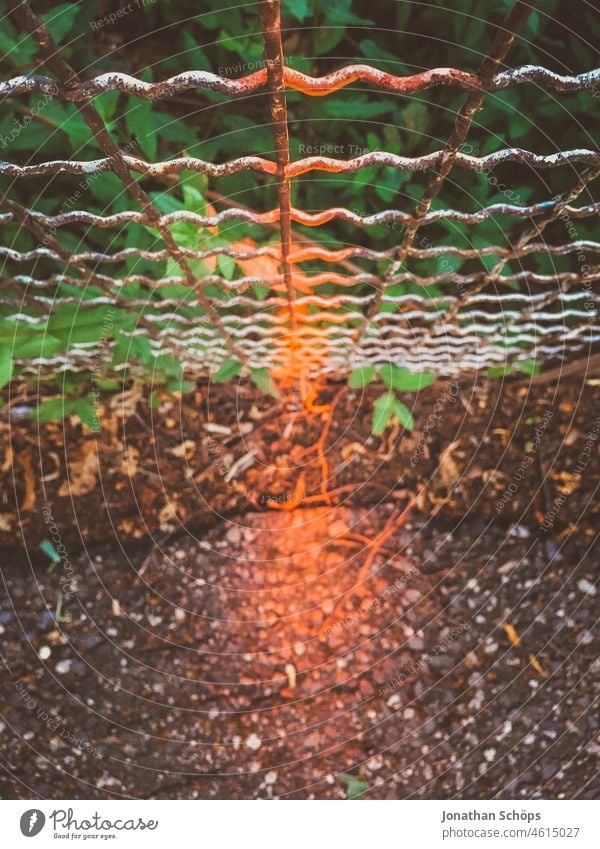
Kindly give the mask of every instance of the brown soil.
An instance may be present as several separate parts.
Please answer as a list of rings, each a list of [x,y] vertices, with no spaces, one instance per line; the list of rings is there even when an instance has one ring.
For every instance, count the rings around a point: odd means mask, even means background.
[[[13,549],[21,533],[27,551],[35,554],[41,541],[50,537],[49,522],[72,552],[85,545],[113,540],[116,544],[207,528],[224,517],[250,510],[271,512],[288,507],[348,503],[363,506],[390,500],[403,503],[411,493],[422,512],[450,522],[469,513],[486,516],[505,527],[524,516],[532,526],[538,525],[565,488],[570,489],[568,515],[559,510],[555,529],[566,530],[576,518],[580,533],[595,534],[600,506],[590,499],[598,480],[598,455],[594,449],[583,474],[571,481],[571,474],[600,410],[599,389],[572,376],[569,383],[535,388],[515,383],[464,380],[457,384],[440,382],[420,393],[414,411],[417,426],[412,435],[395,428],[376,438],[370,435],[371,402],[381,392],[369,386],[366,395],[334,385],[322,390],[318,403],[338,398],[332,422],[326,413],[309,413],[291,403],[278,402],[242,384],[234,395],[228,386],[203,386],[179,399],[165,399],[158,409],[151,409],[142,391],[129,385],[125,394],[105,400],[101,435],[92,434],[75,419],[38,426],[24,416],[28,397],[12,400],[11,417],[0,422],[4,455],[0,469],[3,497],[0,512],[0,546]],[[517,480],[524,456],[531,459],[522,480]],[[315,445],[328,425],[321,451]],[[543,434],[536,442],[535,433],[541,422]]]
[[[22,420],[6,423],[3,577],[7,596],[0,604],[2,655],[8,680],[0,730],[0,795],[10,798],[304,798],[344,798],[348,787],[371,798],[587,798],[596,795],[598,671],[591,637],[597,618],[598,507],[600,395],[591,383],[544,387],[467,381],[457,389],[439,384],[420,394],[415,433],[369,436],[370,403],[340,386],[327,387],[313,403],[336,406],[312,413],[267,399],[242,386],[234,399],[229,389],[207,387],[152,411],[134,389],[120,404],[106,400],[101,436],[86,433],[76,420],[37,428]],[[64,547],[62,561],[54,565],[38,547],[44,539]],[[16,505],[26,546],[17,553]]]

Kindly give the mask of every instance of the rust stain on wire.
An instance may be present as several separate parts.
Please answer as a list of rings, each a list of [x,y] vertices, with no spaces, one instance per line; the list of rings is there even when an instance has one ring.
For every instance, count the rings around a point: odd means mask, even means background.
[[[357,64],[343,67],[322,77],[314,77],[287,67],[283,67],[283,81],[286,87],[311,96],[326,96],[356,82],[366,83],[382,90],[405,94],[423,91],[436,86],[447,86],[470,91],[498,92],[514,85],[531,83],[547,91],[566,92],[593,91],[600,82],[600,71],[596,70],[576,75],[561,75],[543,67],[529,65],[504,71],[489,77],[478,76],[455,68],[436,68],[409,76],[396,76],[365,64]],[[0,96],[36,92],[49,94],[71,102],[83,102],[104,93],[117,91],[134,95],[144,99],[160,99],[191,90],[215,91],[233,96],[241,96],[259,91],[267,85],[267,69],[262,69],[237,80],[225,78],[206,71],[188,71],[156,83],[146,82],[128,74],[116,72],[105,73],[85,82],[67,86],[57,84],[55,80],[39,75],[19,76],[0,82]]]
[[[295,289],[294,274],[290,258],[292,242],[292,213],[290,176],[288,172],[290,161],[289,138],[284,76],[284,56],[281,31],[281,17],[280,0],[265,0],[257,5],[262,22],[267,70],[267,79],[275,137],[279,206],[279,217],[282,271],[289,301],[288,310],[290,326],[290,368],[293,375],[296,365],[296,346],[297,320],[295,304]]]

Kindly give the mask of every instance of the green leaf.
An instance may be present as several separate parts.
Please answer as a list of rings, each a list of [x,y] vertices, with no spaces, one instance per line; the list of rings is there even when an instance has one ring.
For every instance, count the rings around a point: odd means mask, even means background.
[[[318,105],[323,116],[335,118],[347,119],[351,120],[356,119],[377,117],[389,113],[393,107],[389,102],[376,102],[368,100],[366,96],[358,95],[354,95],[351,101],[346,97],[333,97],[326,100],[321,104]],[[335,151],[326,155],[335,156]],[[335,141],[331,146],[335,146]]]
[[[212,380],[217,383],[225,382],[233,378],[239,374],[242,368],[242,363],[236,360],[228,360],[223,362],[217,371]]]
[[[230,280],[232,279],[236,269],[236,263],[230,256],[222,254],[218,256],[217,261],[218,268],[225,279]]]
[[[427,107],[424,103],[415,100],[404,109],[402,117],[402,123],[403,127],[406,131],[405,142],[405,149],[412,149],[427,142],[425,135],[429,125],[429,119]]]
[[[395,411],[396,398],[393,392],[388,392],[381,396],[374,402],[372,422],[372,434],[377,436],[382,434],[388,425],[392,416]]]
[[[357,368],[350,375],[348,379],[348,386],[351,388],[363,388],[373,381],[375,374],[375,370],[373,366],[369,365],[365,365]]]
[[[33,410],[31,415],[41,422],[49,422],[62,420],[70,413],[70,402],[61,396],[44,401]]]
[[[345,773],[342,773],[337,777],[346,784],[346,797],[348,800],[361,798],[366,791],[370,788],[370,785],[365,781],[356,776]]]
[[[20,33],[17,35],[9,21],[4,17],[0,31],[0,50],[5,58],[9,59],[15,66],[25,65],[30,63],[37,50],[36,46],[32,39],[28,36],[24,36]]]
[[[80,4],[76,3],[64,3],[53,7],[51,11],[45,13],[42,17],[51,34],[55,41],[60,42],[63,38],[71,29],[75,19],[80,9]]]
[[[411,392],[418,391],[432,384],[436,379],[436,374],[429,372],[413,372],[404,367],[400,367],[390,364],[386,364],[378,369],[379,376],[388,387],[402,391]]]
[[[283,5],[286,11],[299,22],[303,22],[309,17],[311,12],[308,0],[284,0]]]
[[[85,424],[90,430],[98,430],[100,426],[99,420],[97,416],[95,407],[87,397],[75,399],[71,404],[71,412],[76,414],[84,425]]]
[[[44,116],[56,123],[61,132],[66,134],[72,147],[77,151],[94,140],[93,134],[80,113],[72,104],[67,104],[51,101],[44,108]],[[73,200],[78,200],[83,193],[83,189],[79,187],[72,192]]]
[[[120,94],[118,91],[109,91],[111,92],[106,92],[94,98],[92,102],[95,107],[100,114],[107,125],[110,125],[115,112]]]
[[[40,543],[40,550],[44,552],[49,558],[52,562],[56,564],[61,561],[61,556],[54,545],[50,540],[46,539]]]
[[[505,365],[495,366],[488,368],[487,373],[488,378],[495,379],[503,377],[508,375],[512,373],[513,369],[512,364],[507,364]]]
[[[251,369],[250,374],[250,378],[259,390],[276,398],[280,398],[280,393],[267,367],[263,368],[259,368]]]
[[[77,303],[71,303],[60,306],[52,313],[48,322],[48,329],[51,334],[64,341],[65,345],[72,345],[78,343],[90,343],[100,341],[103,337],[111,335],[114,327],[120,314],[108,305],[96,306],[92,307]]]
[[[153,105],[151,101],[147,100],[141,100],[138,98],[132,97],[128,99],[128,106],[126,116],[126,125],[127,129],[137,140],[142,150],[148,158],[152,161],[156,158],[157,148],[157,138],[154,125]]]
[[[251,287],[256,297],[260,301],[265,300],[267,296],[268,296],[270,292],[270,288],[261,284],[255,284]]]
[[[44,333],[40,325],[26,337],[22,325],[19,328],[19,335],[14,342],[13,353],[15,358],[32,359],[51,356],[60,349],[65,347],[59,339],[45,332]]]
[[[414,430],[414,419],[410,410],[406,405],[397,399],[396,398],[394,406],[394,414],[405,429],[409,431]]]
[[[540,371],[540,366],[534,361],[524,361],[516,364],[516,367],[523,373],[529,375],[537,375]]]
[[[13,362],[10,352],[5,348],[0,348],[0,389],[10,382],[13,372]]]

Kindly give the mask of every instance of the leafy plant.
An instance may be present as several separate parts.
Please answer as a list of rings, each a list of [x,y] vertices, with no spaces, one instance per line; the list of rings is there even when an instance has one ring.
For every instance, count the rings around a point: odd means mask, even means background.
[[[436,375],[431,372],[414,372],[404,367],[396,366],[392,364],[385,364],[376,370],[374,366],[362,366],[354,370],[348,378],[348,385],[352,388],[364,388],[378,378],[387,388],[386,392],[376,399],[373,405],[372,430],[373,435],[380,436],[394,420],[398,421],[405,430],[412,431],[414,427],[414,419],[410,410],[397,396],[396,392],[417,392],[433,383],[436,379]]]
[[[152,344],[142,319],[168,298],[178,300],[177,313],[192,323],[206,318],[177,261],[132,257],[97,268],[119,300],[113,310],[89,302],[107,293],[86,278],[70,279],[64,265],[44,256],[35,263],[6,260],[6,276],[60,277],[47,296],[57,298],[51,309],[21,299],[24,289],[16,289],[14,303],[0,303],[0,389],[22,374],[28,361],[67,355],[79,344],[102,347],[102,367],[95,384],[109,392],[133,374],[174,393],[195,387],[174,354],[165,354]],[[362,0],[283,0],[285,55],[291,68],[317,74],[352,61],[364,61],[398,76],[438,65],[475,71],[510,0],[490,0],[485,19],[472,14],[472,0],[434,0],[427,4],[375,4]],[[106,14],[106,4],[93,0],[87,4],[38,0],[36,8],[71,63],[89,76],[116,69],[139,76],[143,67],[142,79],[159,81],[192,67],[236,79],[263,67],[263,43],[255,7],[201,0],[192,7],[184,0],[148,4],[119,21],[116,30],[91,28],[89,22]],[[150,161],[188,155],[215,162],[273,149],[273,130],[263,96],[234,101],[222,93],[205,91],[150,101],[115,91],[93,98],[113,138],[125,152]],[[301,145],[329,144],[343,148],[335,155],[347,160],[363,151],[383,150],[414,155],[440,149],[467,94],[440,86],[408,96],[359,85],[317,99],[288,89],[291,158],[302,157]],[[475,156],[510,144],[543,152],[589,146],[598,125],[591,92],[542,97],[536,85],[519,85],[488,95],[469,137]],[[58,158],[95,159],[100,149],[76,105],[32,93],[11,98],[11,110],[0,118],[0,152],[3,160],[26,163]],[[293,182],[294,206],[314,212],[328,205],[328,193],[335,194],[335,203],[367,216],[387,208],[411,211],[422,196],[426,175],[375,165],[354,174],[300,177]],[[556,66],[585,72],[596,64],[592,45],[600,34],[599,18],[591,7],[580,12],[585,39],[573,29],[569,5],[547,0],[543,13],[534,11],[510,55],[510,65],[537,64],[550,54]],[[276,185],[255,172],[241,171],[210,181],[198,173],[140,179],[161,212],[213,213],[211,191],[260,211],[276,207]],[[105,173],[83,177],[59,173],[46,183],[0,177],[0,189],[24,205],[52,215],[80,207],[104,217],[133,207],[117,176]],[[399,396],[418,391],[433,380],[422,374],[363,366],[350,377],[350,386],[360,390],[377,379],[384,389],[373,406],[373,433],[380,433],[395,420],[409,430],[415,425],[409,408]],[[115,253],[132,247],[152,252],[163,246],[157,230],[134,223],[110,230],[73,226],[57,228],[54,237],[69,250],[93,249]],[[260,247],[273,237],[267,229],[232,220],[221,231],[180,221],[170,228],[178,248],[215,249],[249,236]],[[506,198],[486,173],[461,171],[460,180],[448,180],[433,207],[470,211]],[[91,423],[90,374],[80,384],[46,373],[40,417],[72,415]],[[441,221],[430,229],[432,244],[485,248],[514,227],[514,218],[497,214],[473,228],[460,221]],[[7,16],[6,2],[0,0],[3,78],[40,72],[36,45]],[[203,283],[210,273],[233,282],[245,273],[240,263],[221,255],[207,260],[188,260],[197,284],[229,316],[237,314],[224,287]],[[484,254],[475,259],[408,256],[404,270],[422,276],[490,270],[500,258]],[[338,219],[316,229],[294,225],[299,240],[306,235],[327,245],[356,243],[355,226]],[[226,360],[213,379],[218,381],[248,376],[261,391],[277,396],[272,377],[263,369],[246,370]],[[527,259],[527,270],[543,274],[572,270],[572,257],[537,253]],[[391,285],[385,290],[392,298],[413,293],[430,300],[454,291],[444,280],[435,286]],[[519,204],[539,197],[523,187],[522,166],[502,166],[501,182],[518,191]],[[14,224],[5,224],[5,244],[20,252],[37,247],[37,240]],[[398,243],[399,225],[369,228],[369,246],[381,250]],[[571,168],[549,171],[548,197],[570,187]],[[578,240],[594,240],[594,220],[577,218]],[[120,27],[126,28],[126,47],[105,48]],[[143,275],[169,284],[150,288],[131,279]],[[156,322],[156,329],[177,336],[177,327],[167,320]],[[565,240],[558,221],[547,231],[550,239]],[[251,289],[258,301],[270,294],[268,285]],[[337,293],[332,283],[315,288],[323,297]],[[384,299],[382,310],[397,313],[399,303]],[[431,32],[448,31],[448,39],[431,39]],[[351,294],[364,295],[368,288],[359,284]],[[62,296],[78,299],[76,303],[58,303]],[[384,275],[387,265],[382,261],[375,270]],[[521,372],[538,367],[521,362]],[[307,274],[320,267],[308,264]],[[505,284],[520,292],[520,284]]]

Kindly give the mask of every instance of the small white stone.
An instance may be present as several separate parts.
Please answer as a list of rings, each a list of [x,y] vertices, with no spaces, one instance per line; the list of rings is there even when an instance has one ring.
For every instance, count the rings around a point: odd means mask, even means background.
[[[50,657],[51,653],[51,650],[49,646],[44,645],[39,649],[38,656],[41,660],[46,660]]]
[[[226,539],[233,544],[237,544],[241,542],[242,537],[242,533],[240,527],[234,526],[227,531],[226,535]]]
[[[586,579],[584,578],[579,581],[577,585],[580,590],[588,595],[595,596],[597,592],[596,586]]]
[[[529,537],[530,533],[529,529],[521,525],[517,524],[512,524],[508,531],[508,535],[514,537],[524,539]]]
[[[483,753],[485,760],[489,763],[493,762],[495,758],[496,754],[496,749],[494,748],[487,748],[489,749],[485,749]]]
[[[273,771],[269,771],[265,776],[265,784],[268,785],[272,785],[276,782],[277,778],[277,773]]]
[[[257,734],[253,733],[246,739],[245,743],[246,747],[254,751],[258,750],[262,744],[262,740],[258,736]]]
[[[71,668],[72,662],[69,658],[58,662],[55,667],[55,671],[59,674],[64,674],[68,673]]]
[[[520,561],[516,560],[510,560],[500,566],[497,571],[502,575],[507,575],[512,571],[519,566]]]

